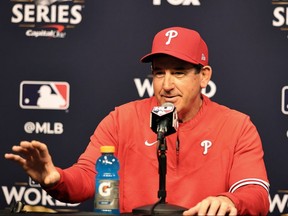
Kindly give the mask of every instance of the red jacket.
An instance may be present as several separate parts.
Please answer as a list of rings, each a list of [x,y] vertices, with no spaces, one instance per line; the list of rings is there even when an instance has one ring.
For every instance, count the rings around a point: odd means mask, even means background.
[[[239,214],[260,215],[267,215],[269,208],[268,192],[269,185],[263,158],[263,153],[261,141],[258,132],[248,116],[239,112],[220,105],[203,96],[203,105],[199,112],[192,120],[180,124],[177,132],[166,137],[167,141],[167,165],[166,186],[167,194],[166,201],[170,204],[191,208],[207,196],[225,195],[229,197],[235,204]],[[65,170],[58,168],[61,175],[61,180],[56,186],[48,190],[49,194],[62,201],[71,202],[80,202],[94,197],[95,165],[96,160],[100,155],[100,145],[114,145],[116,149],[116,155],[120,162],[120,212],[131,212],[133,208],[154,203],[158,200],[157,194],[159,186],[158,162],[156,152],[156,135],[150,128],[150,113],[153,107],[157,105],[156,98],[152,98],[135,101],[118,107],[112,112],[98,125],[85,152],[81,155],[77,163]],[[176,139],[179,139],[179,150],[176,149]]]

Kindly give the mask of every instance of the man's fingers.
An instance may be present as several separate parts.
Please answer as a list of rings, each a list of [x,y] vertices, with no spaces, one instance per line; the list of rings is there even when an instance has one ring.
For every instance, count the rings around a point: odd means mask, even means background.
[[[12,147],[12,151],[18,154],[20,154],[24,156],[25,157],[30,157],[29,146],[30,146],[32,145],[28,143],[30,142],[26,142],[27,141],[23,142],[19,142],[21,143],[19,145],[15,145]]]
[[[212,201],[211,200],[209,196],[208,198],[204,199],[201,203],[198,211],[198,215],[207,215],[208,211],[209,208],[211,212],[212,210],[210,209]],[[213,209],[215,209],[215,206],[213,206]],[[215,213],[214,214],[215,216]]]
[[[187,216],[190,215],[190,216],[193,215],[197,215],[200,205],[200,203],[197,204],[197,205],[192,208],[189,209],[183,212],[183,215]]]
[[[229,208],[227,203],[222,203],[219,208],[218,211],[219,212],[215,211],[217,212],[217,216],[221,216],[226,215],[227,212],[229,212],[228,208]]]
[[[231,207],[230,211],[229,216],[236,216],[237,214],[237,209],[235,207]]]
[[[40,142],[36,141],[30,141],[32,142],[26,141],[21,141],[19,144],[12,147],[13,154],[6,154],[5,157],[6,158],[10,160],[13,160],[17,162],[22,166],[26,164],[31,162],[33,163],[36,161],[40,162],[41,161],[46,161],[50,159],[50,157],[47,146],[44,144]]]
[[[199,216],[206,215],[210,215],[225,216],[223,215],[236,216],[237,214],[237,210],[232,202],[229,198],[223,196],[219,196],[217,197],[208,197],[200,202],[195,206],[186,211],[183,212],[183,215],[201,215]]]
[[[208,210],[208,213],[206,213],[207,211],[202,215],[216,215],[218,211],[219,209],[220,211],[221,204],[220,200],[216,199],[209,199],[209,206],[205,208],[207,209],[205,210]],[[226,212],[224,211],[225,213],[223,214],[222,212],[222,216],[225,215]]]
[[[49,153],[47,146],[45,144],[38,141],[32,141],[31,143],[34,148],[36,148],[41,158],[46,158],[44,157],[50,156]]]
[[[20,153],[26,156],[28,158],[26,159],[35,160],[42,160],[46,158],[49,154],[48,149],[46,145],[40,142],[34,140],[30,142],[26,141],[22,141],[19,146],[15,146],[13,147],[13,151]]]
[[[21,156],[9,153],[6,153],[4,156],[6,159],[14,161],[19,164],[23,167],[25,164],[26,160],[23,158]]]
[[[27,149],[20,146],[16,146],[16,145],[12,147],[12,151],[16,153],[23,154],[27,154]]]
[[[35,155],[39,154],[37,149],[38,148],[33,145],[33,140],[32,142],[22,141],[20,144],[20,146],[28,151],[31,155]]]
[[[19,145],[11,147],[14,153],[8,153],[3,156],[7,159],[14,161],[21,165],[22,167],[31,178],[38,182],[42,185],[52,185],[56,183],[60,180],[60,173],[58,172],[53,164],[52,159],[47,148],[46,144],[36,141],[22,141]]]

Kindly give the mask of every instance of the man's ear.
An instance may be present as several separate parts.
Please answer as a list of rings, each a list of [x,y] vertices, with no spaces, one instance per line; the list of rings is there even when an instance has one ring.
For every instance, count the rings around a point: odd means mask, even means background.
[[[212,68],[209,66],[203,66],[203,67],[200,72],[201,78],[201,82],[200,84],[201,88],[206,88],[212,76]]]

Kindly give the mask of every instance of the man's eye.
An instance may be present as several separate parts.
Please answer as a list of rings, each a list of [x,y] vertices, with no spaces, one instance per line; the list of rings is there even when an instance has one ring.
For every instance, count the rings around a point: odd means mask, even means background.
[[[162,71],[153,71],[153,76],[158,77],[162,77],[166,74]]]
[[[186,74],[182,71],[176,71],[172,74],[174,74],[174,76],[179,77],[181,77],[185,75]]]

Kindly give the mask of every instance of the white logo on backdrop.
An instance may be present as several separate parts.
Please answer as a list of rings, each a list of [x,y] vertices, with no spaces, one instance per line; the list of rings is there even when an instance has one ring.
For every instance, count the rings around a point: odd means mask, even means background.
[[[281,109],[282,113],[288,115],[288,86],[284,86],[282,89],[281,102]]]
[[[61,122],[57,122],[53,123],[47,122],[39,123],[41,122],[33,122],[29,121],[24,124],[24,131],[29,134],[35,133],[36,134],[57,134],[55,135],[63,134],[64,130],[63,125]]]
[[[73,1],[71,0],[34,0],[35,4],[38,5],[50,5],[56,2],[62,2]]]
[[[279,194],[275,194],[273,198],[270,194],[269,196],[269,200],[270,204],[269,211],[271,213],[278,210],[280,212],[278,213],[283,213],[288,212],[287,205],[288,207],[288,197],[287,190],[278,190]]]
[[[185,6],[193,5],[194,6],[200,6],[200,1],[198,0],[153,0],[153,5],[161,5],[163,1],[167,2],[172,5],[176,6],[180,5]]]
[[[287,31],[288,29],[288,12],[287,8],[288,4],[288,0],[272,0],[272,4],[274,7],[273,14],[273,18],[272,23],[273,27],[279,28],[279,29],[283,31]],[[287,37],[288,39],[288,36]]]
[[[288,115],[288,86],[284,86],[282,89],[281,96],[281,110],[283,114]],[[286,136],[288,139],[288,129],[286,132]]]
[[[145,96],[145,92],[150,98],[154,94],[152,81],[149,80],[151,79],[146,78],[142,83],[140,78],[134,78],[134,82],[136,86],[136,88],[138,92],[139,97],[141,98]],[[211,80],[210,80],[207,87],[203,89],[202,90],[202,94],[206,95],[207,97],[211,98],[216,94],[217,88],[215,83]]]
[[[65,100],[61,95],[62,94],[53,94],[51,89],[50,86],[46,85],[41,85],[38,92],[39,93],[39,97],[37,100],[37,105],[41,108],[47,109],[51,108],[52,109],[56,109],[60,107],[62,107],[66,105],[66,101]]]
[[[85,6],[85,0],[71,1],[73,0],[25,0],[27,1],[19,0],[9,0],[13,3],[12,10],[11,22],[18,25],[18,27],[26,29],[25,34],[28,37],[35,37],[58,38],[62,39],[66,37],[66,29],[71,29],[75,27],[82,22],[82,13]]]
[[[10,206],[15,200],[18,201],[23,201],[25,204],[30,205],[40,205],[44,206],[49,205],[49,206],[68,207],[74,207],[79,205],[81,203],[75,203],[73,204],[61,202],[53,198],[44,190],[40,187],[39,187],[38,183],[34,182],[29,179],[29,183],[25,182],[19,182],[15,183],[15,185],[11,187],[9,186],[3,186],[1,187],[6,203],[7,206]]]
[[[69,106],[70,91],[70,87],[69,83],[65,82],[49,81],[22,81],[20,85],[20,92],[19,103],[21,108],[26,109],[45,109],[62,110],[66,110]]]

